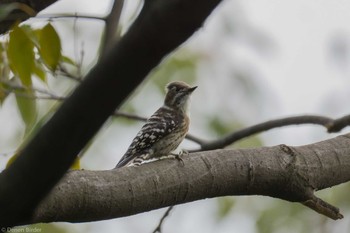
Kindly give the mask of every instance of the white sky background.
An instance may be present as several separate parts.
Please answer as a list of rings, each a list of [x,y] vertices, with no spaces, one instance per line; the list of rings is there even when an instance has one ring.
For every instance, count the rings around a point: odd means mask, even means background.
[[[350,81],[349,77],[350,51],[350,43],[349,19],[350,1],[275,1],[268,0],[264,1],[226,1],[219,10],[221,14],[212,17],[208,26],[199,37],[202,39],[203,44],[202,48],[212,55],[211,64],[205,66],[201,74],[207,74],[220,65],[222,74],[230,68],[240,65],[246,68],[245,72],[251,73],[256,83],[265,89],[265,99],[261,99],[257,112],[251,111],[246,111],[244,106],[235,106],[234,113],[244,111],[241,118],[245,117],[248,125],[266,120],[285,116],[305,114],[321,114],[331,117],[338,117],[348,113],[350,108],[348,104]],[[266,133],[262,136],[267,144],[289,143],[294,144],[304,144],[310,142],[310,135],[314,141],[328,136],[319,133],[326,131],[318,127],[303,126],[294,133],[289,128]],[[233,39],[230,35],[220,35],[220,28],[224,22],[231,24],[232,29],[238,31],[238,38]],[[250,36],[255,33],[271,49],[267,50],[259,47],[259,41],[254,41]],[[227,96],[230,90],[239,91],[224,83],[222,93]],[[210,77],[217,79],[221,76],[214,74]],[[211,90],[213,85],[208,85]],[[220,101],[216,101],[214,105]]]
[[[187,43],[185,47],[203,55],[204,59],[199,65],[198,76],[198,88],[193,96],[191,132],[204,138],[214,138],[203,129],[206,119],[201,118],[201,114],[224,113],[224,120],[230,120],[230,116],[238,118],[248,126],[268,120],[286,116],[306,114],[319,114],[331,117],[338,117],[350,113],[350,106],[348,102],[350,98],[350,1],[304,0],[287,1],[275,0],[226,0],[214,13],[202,29]],[[191,203],[177,207],[165,224],[164,231],[168,233],[177,232],[241,232],[252,233],[256,232],[254,215],[243,204],[260,205],[271,202],[270,198],[241,198],[237,207],[230,216],[220,223],[212,219],[216,212],[216,200],[207,200]],[[112,125],[99,136],[99,142],[103,142],[103,146],[94,146],[83,161],[83,165],[90,169],[108,169],[119,160],[114,154],[122,155],[141,125]],[[131,217],[95,223],[73,225],[75,230],[84,229],[84,232],[151,232],[165,209]],[[334,136],[326,134],[324,129],[320,127],[302,126],[276,130],[261,135],[265,145],[274,145],[282,143],[294,145],[304,144]],[[109,1],[85,0],[62,0],[46,12],[80,12],[103,15],[108,6]],[[10,152],[8,135],[12,132],[18,132],[18,119],[13,117],[15,111],[7,104],[0,111],[0,126],[3,130],[0,134],[0,144]],[[86,52],[86,60],[91,60],[96,52],[98,33],[102,28],[102,24],[90,21],[83,23],[89,28],[81,30],[84,40],[84,48]],[[135,98],[135,106],[140,106],[139,113],[143,115],[150,115],[162,102],[162,95],[157,91],[144,97],[142,90]],[[244,89],[237,89],[231,85],[236,83],[235,73],[247,74],[254,87],[258,87],[257,96],[248,96]],[[342,227],[350,223],[347,215],[343,221],[337,221],[337,232],[346,232]],[[77,43],[63,41],[70,52]],[[136,1],[126,1],[128,9],[131,10]],[[69,33],[67,29],[58,28],[63,33]],[[62,38],[72,36],[62,34]],[[148,90],[152,90],[152,86],[147,86]],[[4,165],[1,159],[1,170]],[[100,157],[96,161],[96,154]]]

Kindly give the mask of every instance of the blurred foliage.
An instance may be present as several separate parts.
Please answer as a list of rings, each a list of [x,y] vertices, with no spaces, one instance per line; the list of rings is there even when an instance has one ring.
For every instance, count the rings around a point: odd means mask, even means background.
[[[345,229],[349,229],[346,225],[347,219],[347,215],[349,215],[349,209],[341,207],[341,211],[345,217],[343,220],[335,221],[315,212],[307,207],[299,203],[293,203],[274,198],[259,196],[248,196],[238,197],[225,197],[217,198],[217,210],[214,216],[218,220],[217,225],[221,224],[226,225],[227,223],[235,220],[237,216],[251,216],[253,224],[255,221],[255,231],[250,231],[248,232],[271,233],[289,232],[308,233],[326,233],[335,232],[333,229],[345,227]],[[331,189],[323,190],[328,195],[332,196],[332,193],[340,191],[338,189],[346,185],[340,185],[335,187],[335,190]],[[329,202],[336,205],[329,198],[324,199]],[[318,191],[316,195],[321,196]],[[349,232],[345,230],[340,232]]]
[[[56,224],[49,224],[39,223],[41,224],[36,224],[24,226],[21,226],[9,229],[9,232],[39,232],[44,233],[48,232],[53,233],[64,233],[68,232],[67,230],[62,227],[60,227]]]
[[[7,162],[6,167],[7,168],[13,163],[20,153],[21,151],[32,138],[42,127],[51,117],[53,113],[57,106],[57,104],[53,106],[52,106],[50,110],[39,119],[33,126],[29,132],[27,132],[19,147],[17,149]],[[80,162],[80,156],[77,156],[77,158],[74,162],[71,167],[72,170],[76,170],[81,169]]]
[[[245,127],[237,121],[239,120],[234,119],[233,118],[231,122],[227,122],[224,120],[219,116],[213,116],[208,118],[207,123],[208,121],[208,126],[211,131],[216,134],[217,137],[221,137],[234,132],[243,128]],[[228,147],[242,148],[257,147],[258,147],[263,145],[263,143],[258,136],[252,136],[248,137],[238,141]]]
[[[342,221],[346,220],[349,210],[348,191],[349,193],[350,184],[346,183],[331,188],[316,192],[316,195],[330,203],[341,208],[341,212],[344,214],[345,218],[344,220],[335,221],[315,212],[299,203],[293,203],[275,199],[264,206],[263,204],[260,208],[250,207],[252,211],[256,211],[256,228],[259,233],[290,232],[310,233],[325,232],[334,232],[330,229],[334,229],[338,224],[342,225]],[[347,232],[346,230],[341,232]]]
[[[350,183],[346,183],[339,185],[335,186],[330,189],[326,189],[318,191],[317,191],[316,195],[325,200],[337,206],[342,206],[340,207],[350,210],[349,194],[350,192]]]
[[[235,119],[234,121],[233,119],[231,123],[227,123],[222,120],[219,115],[215,115],[208,119],[208,125],[211,130],[219,137],[220,137],[232,132],[234,130],[232,129],[238,128],[238,124],[235,123]]]
[[[17,106],[19,110],[23,120],[26,126],[26,134],[31,130],[35,123],[37,119],[37,106],[36,101],[34,98],[35,94],[33,90],[29,89],[25,90],[19,90],[15,91],[16,97]]]
[[[233,146],[236,148],[246,148],[259,147],[263,146],[263,143],[259,136],[250,136],[250,137],[240,140],[234,143]]]
[[[284,228],[292,228],[298,232],[310,232],[309,229],[304,229],[303,231],[299,231],[300,229],[295,224],[296,216],[300,217],[304,207],[299,204],[295,203],[291,203],[279,201],[275,200],[267,209],[261,211],[256,223],[258,229],[260,233],[268,233],[281,231]],[[304,226],[308,228],[307,224]]]
[[[7,97],[9,93],[14,92],[16,95],[17,107],[26,126],[26,132],[29,132],[37,120],[37,110],[35,90],[33,83],[33,77],[38,77],[43,83],[47,84],[47,73],[51,72],[55,73],[60,64],[66,63],[71,64],[73,63],[71,59],[62,55],[61,50],[61,43],[58,34],[53,26],[49,22],[42,28],[34,29],[27,25],[14,25],[7,37],[7,39],[1,42],[0,70],[1,74],[0,79],[0,102],[2,103]]]
[[[55,74],[61,66],[67,64],[76,66],[74,62],[69,58],[63,55],[61,51],[61,40],[55,28],[49,22],[41,28],[33,28],[28,25],[21,25],[15,24],[7,35],[3,36],[3,40],[0,43],[0,105],[4,102],[10,93],[14,93],[18,110],[25,125],[25,131],[24,138],[21,144],[14,154],[7,163],[7,167],[16,159],[19,152],[31,137],[36,133],[52,114],[50,111],[38,120],[38,112],[37,99],[38,101],[37,93],[38,91],[35,86],[35,77],[48,88],[48,82],[47,77],[49,73]],[[71,168],[74,169],[80,169],[79,157]]]
[[[196,65],[198,61],[199,57],[189,51],[183,49],[168,57],[158,66],[154,69],[150,75],[150,78],[153,82],[159,89],[160,91],[164,92],[164,88],[169,82],[177,80],[178,81],[183,81],[190,84],[194,83],[196,79]]]
[[[233,197],[221,197],[217,198],[217,212],[216,217],[220,220],[221,220],[228,216],[228,215],[235,206],[236,202],[236,199]]]

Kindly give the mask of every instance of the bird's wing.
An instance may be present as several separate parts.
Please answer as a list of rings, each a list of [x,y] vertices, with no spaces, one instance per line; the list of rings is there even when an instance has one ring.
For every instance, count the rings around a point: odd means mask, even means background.
[[[155,112],[147,121],[141,129],[133,140],[127,151],[118,163],[116,167],[120,167],[124,166],[129,163],[133,159],[142,155],[149,152],[153,145],[160,140],[174,131],[181,120],[181,117],[173,117],[178,115],[173,111],[166,108],[162,107]]]

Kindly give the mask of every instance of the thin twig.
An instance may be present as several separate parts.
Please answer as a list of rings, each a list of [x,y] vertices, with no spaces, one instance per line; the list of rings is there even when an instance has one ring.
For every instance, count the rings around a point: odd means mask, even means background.
[[[105,21],[105,19],[106,18],[92,15],[87,15],[69,14],[40,14],[33,18],[34,19],[44,19],[42,18],[51,19],[65,19],[65,18],[69,19],[74,18],[81,19],[85,19],[98,20]]]
[[[188,134],[186,135],[186,139],[187,139],[196,143],[200,145],[202,145],[206,143],[206,141],[195,136],[190,134]]]
[[[145,122],[148,120],[146,119],[148,118],[137,115],[123,112],[117,111],[116,110],[113,114],[114,117],[123,117],[129,119],[141,121]]]
[[[73,80],[80,83],[81,82],[83,81],[82,77],[83,76],[79,75],[76,76],[69,72],[64,66],[60,65],[59,66],[57,70],[60,73],[57,73],[65,77]],[[80,69],[78,65],[77,64],[78,73]]]
[[[350,115],[347,115],[340,118],[333,120],[329,122],[328,123],[325,127],[327,128],[327,130],[329,133],[338,132],[347,126],[349,126],[350,124]]]
[[[170,212],[171,212],[174,207],[175,206],[170,206],[164,214],[160,220],[159,223],[153,232],[153,233],[157,233],[157,232],[161,233],[161,228],[164,221],[168,216]]]
[[[308,124],[312,124],[324,126],[328,132],[337,132],[345,127],[350,125],[350,115],[345,116],[337,119],[334,119],[322,116],[314,115],[305,115],[301,116],[297,116],[278,119],[265,122],[242,129],[234,132],[223,137],[219,139],[207,142],[201,143],[201,140],[198,140],[199,145],[200,143],[201,148],[197,150],[193,150],[190,152],[209,150],[223,148],[227,146],[232,144],[237,141],[252,135],[275,128],[287,126],[291,125]]]
[[[111,45],[113,45],[117,39],[116,34],[118,27],[121,14],[124,3],[124,0],[113,0],[113,1],[110,12],[105,18],[105,28],[103,37],[101,43],[101,57],[110,49]]]
[[[17,93],[19,92],[15,93],[15,95],[21,97],[29,99],[49,100],[62,101],[66,99],[65,97],[53,96],[44,96],[31,94],[23,93]],[[8,94],[13,93],[13,92],[8,90],[4,90],[4,92]]]
[[[4,92],[8,93],[12,93],[12,91],[11,89],[23,91],[28,90],[32,92],[36,92],[37,93],[45,95],[43,96],[38,96],[33,94],[23,93],[16,92],[15,94],[26,98],[36,99],[40,99],[57,100],[62,101],[66,99],[66,97],[64,97],[58,96],[46,90],[40,88],[34,87],[26,87],[19,84],[16,84],[12,82],[8,82],[2,81],[0,82],[4,84],[9,87],[10,87],[10,89],[4,88],[2,88]]]

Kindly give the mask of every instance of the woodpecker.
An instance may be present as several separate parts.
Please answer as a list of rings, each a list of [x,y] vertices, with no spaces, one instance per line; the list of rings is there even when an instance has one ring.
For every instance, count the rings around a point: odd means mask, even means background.
[[[175,81],[166,85],[166,94],[163,106],[158,109],[146,122],[133,140],[127,151],[118,163],[116,167],[117,168],[125,166],[140,165],[146,160],[157,159],[169,156],[178,146],[183,140],[188,131],[190,120],[188,114],[189,103],[191,94],[198,87],[196,86],[192,87],[183,82]]]

